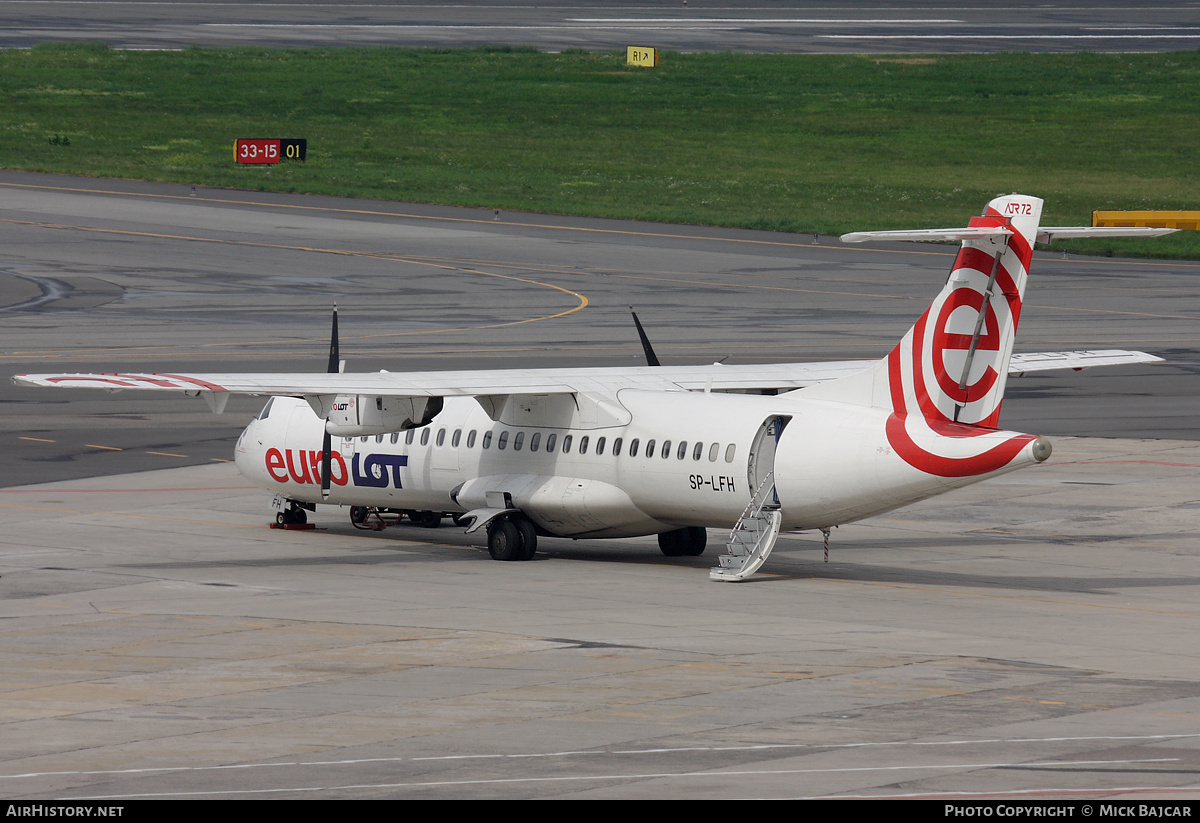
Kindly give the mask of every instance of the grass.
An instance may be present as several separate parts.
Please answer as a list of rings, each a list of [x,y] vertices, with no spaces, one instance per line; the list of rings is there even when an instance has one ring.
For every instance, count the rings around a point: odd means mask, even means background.
[[[995,194],[1021,190],[1047,199],[1044,224],[1089,225],[1091,209],[1198,208],[1196,145],[1200,140],[1200,52],[1164,54],[1017,54],[907,57],[711,54],[666,54],[657,69],[632,69],[615,53],[545,54],[523,49],[419,50],[412,49],[188,50],[179,53],[114,51],[95,45],[43,45],[28,51],[0,51],[0,167],[245,188],[806,232],[960,225]],[[231,160],[235,137],[306,137],[308,162],[269,167],[238,167]],[[1060,246],[1097,252],[1200,258],[1200,234],[1188,232],[1152,241],[1062,242]]]

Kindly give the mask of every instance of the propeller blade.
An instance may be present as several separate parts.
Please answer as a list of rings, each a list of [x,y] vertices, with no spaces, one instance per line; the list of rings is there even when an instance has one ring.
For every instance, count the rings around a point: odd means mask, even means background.
[[[648,365],[656,367],[661,365],[660,361],[655,353],[638,317],[632,306],[630,306],[631,313],[643,348]]]
[[[323,438],[321,472],[321,492],[323,498],[328,498],[331,485],[331,462],[332,440],[330,433],[326,430]],[[333,309],[328,365],[327,369],[328,373],[340,373],[340,356],[337,307],[335,301]]]
[[[340,357],[339,350],[338,316],[336,302],[333,307],[331,335],[327,373],[339,373],[339,368]]]
[[[332,440],[330,433],[326,431],[323,438],[321,472],[321,492],[323,498],[328,498],[331,485],[331,462]]]

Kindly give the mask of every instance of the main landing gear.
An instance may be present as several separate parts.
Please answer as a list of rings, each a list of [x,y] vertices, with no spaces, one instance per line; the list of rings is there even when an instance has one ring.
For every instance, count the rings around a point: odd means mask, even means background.
[[[508,561],[522,561],[532,559],[536,553],[537,537],[536,526],[527,518],[520,515],[509,515],[495,518],[487,527],[488,547],[490,556],[495,560]]]
[[[353,526],[358,529],[380,531],[387,527],[399,524],[406,515],[414,525],[427,528],[435,528],[439,526],[443,517],[443,513],[432,511],[419,511],[361,506],[351,506],[350,511],[350,519]]]
[[[658,539],[661,552],[667,557],[692,556],[701,556],[706,548],[707,536],[706,529],[699,527],[686,527],[659,534]]]

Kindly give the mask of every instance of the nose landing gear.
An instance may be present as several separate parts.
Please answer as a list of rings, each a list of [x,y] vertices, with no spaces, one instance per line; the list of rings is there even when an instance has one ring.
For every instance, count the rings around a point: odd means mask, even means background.
[[[295,530],[307,530],[314,529],[316,525],[307,523],[306,506],[295,501],[284,501],[275,506],[277,510],[274,523],[270,524],[272,528]]]

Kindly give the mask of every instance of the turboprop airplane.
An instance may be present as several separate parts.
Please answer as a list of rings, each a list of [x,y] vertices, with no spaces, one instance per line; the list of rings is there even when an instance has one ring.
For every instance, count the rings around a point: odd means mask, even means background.
[[[961,247],[941,293],[888,355],[881,360],[747,366],[660,366],[643,334],[650,367],[351,374],[339,371],[336,309],[328,372],[324,374],[19,374],[18,383],[42,386],[179,391],[204,397],[219,414],[230,392],[272,396],[236,442],[236,465],[247,478],[274,494],[278,526],[302,525],[318,504],[348,506],[355,527],[382,528],[406,514],[416,522],[434,526],[447,513],[474,529],[486,528],[489,552],[497,561],[533,558],[539,536],[610,538],[657,534],[663,554],[697,556],[705,550],[708,528],[733,529],[713,579],[741,581],[762,566],[782,529],[821,530],[828,546],[828,529],[1043,461],[1052,454],[1046,438],[998,428],[1006,378],[1013,373],[1160,360],[1141,351],[1067,352],[1015,355],[1012,351],[1034,244],[1060,237],[1164,234],[1164,229],[1039,228],[1043,200],[1016,194],[996,198],[966,228],[845,234],[847,243],[878,239],[961,241]]]

